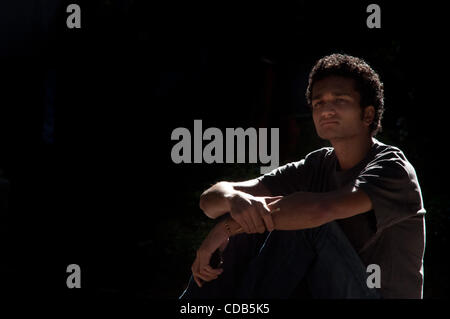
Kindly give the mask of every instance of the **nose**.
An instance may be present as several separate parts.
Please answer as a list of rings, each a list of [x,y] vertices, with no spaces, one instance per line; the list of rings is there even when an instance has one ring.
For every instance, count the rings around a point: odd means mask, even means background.
[[[319,111],[320,113],[321,118],[328,118],[334,116],[336,113],[336,111],[333,103],[332,102],[328,102],[323,104]]]

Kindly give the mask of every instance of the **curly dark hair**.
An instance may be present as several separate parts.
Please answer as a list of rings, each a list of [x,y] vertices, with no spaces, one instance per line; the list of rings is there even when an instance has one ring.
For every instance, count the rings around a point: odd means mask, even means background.
[[[360,93],[360,106],[363,109],[371,104],[375,109],[375,114],[374,119],[370,126],[370,131],[373,137],[382,129],[381,122],[384,110],[384,92],[383,85],[377,73],[362,59],[348,55],[342,54],[332,54],[322,58],[316,62],[309,75],[308,86],[306,92],[306,99],[309,106],[311,106],[312,92],[312,88],[315,82],[332,75],[347,77],[355,80],[355,89]]]

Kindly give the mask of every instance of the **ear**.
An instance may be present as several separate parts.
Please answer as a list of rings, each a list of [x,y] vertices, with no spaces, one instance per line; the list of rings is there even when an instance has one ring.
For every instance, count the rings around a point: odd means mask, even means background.
[[[374,121],[375,113],[375,109],[372,105],[368,105],[370,106],[365,107],[363,114],[363,118],[362,119],[364,123],[368,126]]]

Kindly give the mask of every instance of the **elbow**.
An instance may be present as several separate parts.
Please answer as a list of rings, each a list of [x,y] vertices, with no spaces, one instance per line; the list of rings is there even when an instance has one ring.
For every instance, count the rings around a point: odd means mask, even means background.
[[[218,183],[209,188],[202,193],[199,200],[199,206],[206,216],[212,219],[216,219],[221,213],[218,207],[218,198],[223,191],[222,189],[226,187],[226,182],[218,182]]]
[[[207,194],[203,193],[200,197],[199,204],[200,209],[203,211],[206,216],[212,219],[214,219],[217,217],[209,213],[207,202]]]
[[[206,204],[205,193],[203,193],[200,197],[199,202],[199,206],[202,211],[206,213]]]

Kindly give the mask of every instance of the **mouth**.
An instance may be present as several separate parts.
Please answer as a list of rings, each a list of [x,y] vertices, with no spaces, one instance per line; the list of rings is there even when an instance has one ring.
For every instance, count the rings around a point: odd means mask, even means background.
[[[324,121],[319,124],[322,126],[334,124],[338,124],[338,122],[336,121]]]

